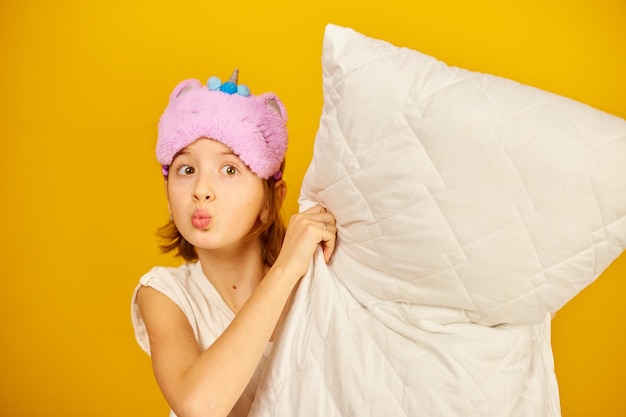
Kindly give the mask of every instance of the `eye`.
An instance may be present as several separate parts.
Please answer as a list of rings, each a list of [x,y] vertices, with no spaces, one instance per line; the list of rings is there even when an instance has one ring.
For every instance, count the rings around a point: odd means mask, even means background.
[[[177,168],[177,174],[180,175],[184,176],[193,174],[195,171],[196,170],[192,167],[188,165],[182,165]]]
[[[232,176],[238,173],[238,169],[235,166],[231,165],[226,165],[222,167],[220,172],[221,172],[229,176]]]

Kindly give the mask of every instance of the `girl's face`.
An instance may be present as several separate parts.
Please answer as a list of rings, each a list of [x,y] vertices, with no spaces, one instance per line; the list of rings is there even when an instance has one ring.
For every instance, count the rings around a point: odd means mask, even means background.
[[[170,165],[167,186],[169,205],[174,222],[182,236],[198,250],[236,249],[258,221],[263,221],[266,215],[267,207],[264,189],[264,181],[258,177],[224,144],[210,139],[199,139],[179,152]]]

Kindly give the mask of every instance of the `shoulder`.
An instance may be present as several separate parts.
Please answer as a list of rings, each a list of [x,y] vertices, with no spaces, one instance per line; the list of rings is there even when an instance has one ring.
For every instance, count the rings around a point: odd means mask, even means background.
[[[176,267],[158,266],[154,267],[141,277],[139,284],[143,286],[168,285],[170,286],[175,285],[184,285],[191,279],[194,274],[194,271],[197,266],[197,262],[189,262]]]
[[[168,267],[160,266],[154,267],[140,278],[139,284],[136,287],[133,296],[133,304],[136,303],[138,293],[144,288],[148,287],[161,294],[175,304],[188,315],[190,311],[189,302],[195,298],[195,293],[202,292],[203,284],[200,282],[201,278],[198,273],[199,264],[192,262],[176,267]]]

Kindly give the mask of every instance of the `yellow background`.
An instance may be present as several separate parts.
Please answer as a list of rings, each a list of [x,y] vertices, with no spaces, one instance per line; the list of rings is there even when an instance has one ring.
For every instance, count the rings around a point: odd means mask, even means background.
[[[351,27],[367,35],[422,51],[453,65],[510,78],[579,100],[620,117],[626,117],[626,2],[621,0],[437,1],[344,1],[336,0],[239,2],[114,0],[74,1],[3,0],[0,6],[0,127],[1,153],[0,260],[0,414],[7,416],[167,416],[167,408],[153,380],[148,357],[136,345],[129,318],[130,295],[140,276],[155,264],[173,264],[175,260],[159,255],[153,230],[168,219],[161,179],[153,154],[157,119],[174,84],[187,77],[227,76],[235,66],[241,69],[240,79],[258,92],[272,90],[279,94],[289,110],[291,139],[286,177],[291,187],[285,213],[296,212],[299,186],[311,155],[322,102],[320,58],[323,29],[328,22]],[[603,276],[560,311],[553,323],[553,343],[564,416],[626,416],[624,387],[626,340],[623,316],[626,264],[624,254]]]

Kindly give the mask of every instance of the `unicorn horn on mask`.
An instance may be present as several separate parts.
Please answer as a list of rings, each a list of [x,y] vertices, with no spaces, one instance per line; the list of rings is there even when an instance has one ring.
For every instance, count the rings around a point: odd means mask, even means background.
[[[238,87],[237,85],[238,81],[238,69],[235,69],[231,76],[230,76],[229,80],[221,85],[220,90],[221,91],[228,94],[232,94],[237,93]]]

